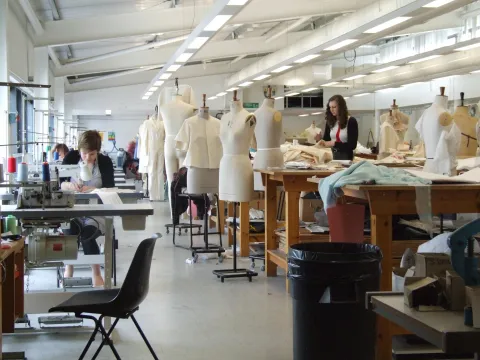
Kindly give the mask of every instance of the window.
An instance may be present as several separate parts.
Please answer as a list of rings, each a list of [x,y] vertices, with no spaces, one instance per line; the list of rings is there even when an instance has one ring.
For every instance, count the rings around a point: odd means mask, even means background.
[[[284,99],[284,105],[285,109],[290,108],[323,108],[323,89],[318,90],[306,93],[300,93],[299,95],[286,97]],[[284,86],[284,92],[286,93],[294,91],[296,89]]]

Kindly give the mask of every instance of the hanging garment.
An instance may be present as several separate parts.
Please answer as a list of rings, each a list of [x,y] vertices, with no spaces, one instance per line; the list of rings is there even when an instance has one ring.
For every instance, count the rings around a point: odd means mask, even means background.
[[[148,129],[146,125],[148,119],[142,123],[139,129],[138,150],[137,154],[139,161],[139,172],[143,174],[148,174],[148,165],[149,161],[148,156]]]
[[[457,162],[456,158],[461,142],[461,134],[460,130],[456,124],[453,122],[448,126],[443,128],[440,138],[438,142],[434,158],[433,159],[427,159],[425,164],[424,171],[430,172],[443,175],[452,176],[456,175]]]
[[[176,137],[176,148],[181,150],[186,151],[186,156],[183,166],[207,169],[218,169],[220,166],[220,161],[223,155],[222,144],[220,140],[220,131],[221,121],[211,116],[207,119],[202,118],[197,115],[185,120]]]

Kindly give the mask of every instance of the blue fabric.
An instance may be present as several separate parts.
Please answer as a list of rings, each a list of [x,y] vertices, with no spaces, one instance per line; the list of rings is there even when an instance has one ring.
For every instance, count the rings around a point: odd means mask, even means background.
[[[322,180],[319,184],[319,189],[320,195],[326,209],[335,206],[337,198],[343,196],[342,187],[346,185],[374,184],[383,185],[424,185],[431,184],[431,181],[417,177],[401,169],[395,168],[390,168],[383,166],[377,166],[367,161],[363,161],[352,165],[348,168],[344,170],[331,175]]]

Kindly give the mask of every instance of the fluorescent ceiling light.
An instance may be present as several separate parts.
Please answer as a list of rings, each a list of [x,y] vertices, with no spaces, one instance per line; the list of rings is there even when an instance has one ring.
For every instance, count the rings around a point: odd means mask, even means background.
[[[272,75],[268,75],[268,74],[266,75],[261,75],[253,79],[255,81],[259,81],[267,78],[271,76]]]
[[[182,63],[187,62],[190,58],[191,56],[192,58],[193,53],[184,53],[180,55],[176,60],[176,62]]]
[[[227,4],[227,5],[234,6],[241,6],[245,5],[248,1],[249,0],[230,0]]]
[[[159,78],[160,79],[165,80],[170,78],[172,74],[170,73],[166,73],[162,74]]]
[[[411,83],[402,85],[402,87],[408,87],[413,85],[424,84],[424,82],[413,82],[415,83]]]
[[[361,74],[357,75],[356,75],[349,77],[342,79],[344,80],[353,80],[365,77],[367,75]]]
[[[312,115],[319,115],[323,113],[321,112],[316,112],[314,113],[310,114]]]
[[[278,100],[285,98],[282,96],[278,96],[280,97],[276,97],[273,99]],[[480,70],[479,71],[480,73]]]
[[[299,115],[299,117],[306,117],[311,115],[309,114],[303,114]]]
[[[327,83],[320,86],[322,86],[327,87],[325,86],[330,86],[338,84],[340,82],[329,82],[331,83]]]
[[[422,62],[437,58],[443,56],[441,55],[430,55],[432,56],[428,56],[424,58],[422,58],[415,60],[409,62],[409,64],[413,64]]]
[[[377,92],[390,92],[396,89],[394,88],[383,88],[385,89],[381,89],[374,91]]]
[[[453,49],[456,51],[464,51],[479,47],[480,47],[480,43],[476,43],[474,44],[470,44],[472,45],[464,46],[459,48]]]
[[[376,70],[372,71],[372,73],[380,73],[391,70],[398,68],[400,66],[390,66]]]
[[[480,73],[480,70],[476,70],[469,73],[474,74]]]
[[[174,65],[170,65],[168,69],[167,70],[167,71],[172,72],[174,72],[178,70],[181,66],[182,65],[176,64],[172,64]]]
[[[146,92],[145,95],[146,96],[150,97],[153,93],[151,92]]]
[[[159,90],[157,89],[159,88],[154,86],[150,88],[149,91],[150,92],[156,92],[154,91]]]
[[[272,70],[272,73],[279,73],[291,68],[293,66],[287,65],[283,66],[282,66],[274,70]]]
[[[304,63],[311,60],[316,58],[320,56],[320,54],[311,54],[313,55],[308,55],[300,59],[295,61],[295,63]]]
[[[324,49],[324,50],[329,51],[331,51],[336,50],[345,46],[347,46],[357,41],[357,39],[346,39],[331,46]]]
[[[216,31],[220,29],[232,16],[233,15],[217,15],[204,29],[204,31]]]
[[[111,115],[112,114],[112,110],[106,109],[105,112],[106,115]]]
[[[359,97],[368,95],[371,93],[360,93],[362,94],[357,94],[353,96],[355,97]]]
[[[227,92],[231,92],[240,89],[237,87],[233,87],[231,88],[226,90]]]
[[[198,37],[194,39],[188,46],[189,49],[198,49],[200,48],[208,41],[209,37]]]
[[[246,81],[248,82],[245,82],[241,84],[238,85],[242,87],[247,87],[251,85],[252,84],[254,83],[250,81]]]
[[[223,96],[227,94],[226,92],[221,92],[219,93],[215,96],[219,97]]]
[[[301,90],[302,93],[309,92],[319,89],[316,87],[311,87],[313,88],[308,88],[304,90]]]
[[[351,98],[347,96],[348,97],[344,97],[345,100]]]
[[[209,97],[208,100],[212,100],[217,99],[217,96],[211,96],[213,97]]]
[[[144,96],[143,98],[142,96],[142,100],[147,100],[150,98],[148,96]]]
[[[435,0],[423,6],[425,8],[437,8],[447,4],[454,1],[455,0]]]
[[[412,18],[410,17],[400,16],[387,21],[381,24],[367,30],[363,32],[366,33],[377,33],[394,26],[404,22]]]
[[[156,81],[154,84],[154,86],[160,87],[161,86],[164,84],[164,81],[158,80],[160,81]]]
[[[284,95],[287,96],[287,97],[299,95],[299,93],[298,92],[295,92],[291,93]]]

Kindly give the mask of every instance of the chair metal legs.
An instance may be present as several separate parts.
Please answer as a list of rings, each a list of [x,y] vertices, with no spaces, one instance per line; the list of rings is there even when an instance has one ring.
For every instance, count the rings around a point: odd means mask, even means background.
[[[131,316],[132,320],[148,348],[152,355],[155,360],[159,360],[153,349],[150,344],[142,330],[132,313],[132,315]]]
[[[117,360],[121,360],[121,359],[110,337],[120,318],[116,318],[113,324],[107,333],[105,329],[102,324],[102,321],[104,317],[102,314],[98,319],[92,316],[76,314],[77,317],[82,318],[93,320],[95,323],[95,328],[92,334],[79,359],[79,360],[83,360],[95,338],[95,336],[99,331],[102,333],[103,339],[100,345],[91,360],[95,360],[101,351],[104,345],[108,343]],[[159,360],[151,345],[145,335],[133,314],[129,314],[132,320],[149,350],[155,360]]]

